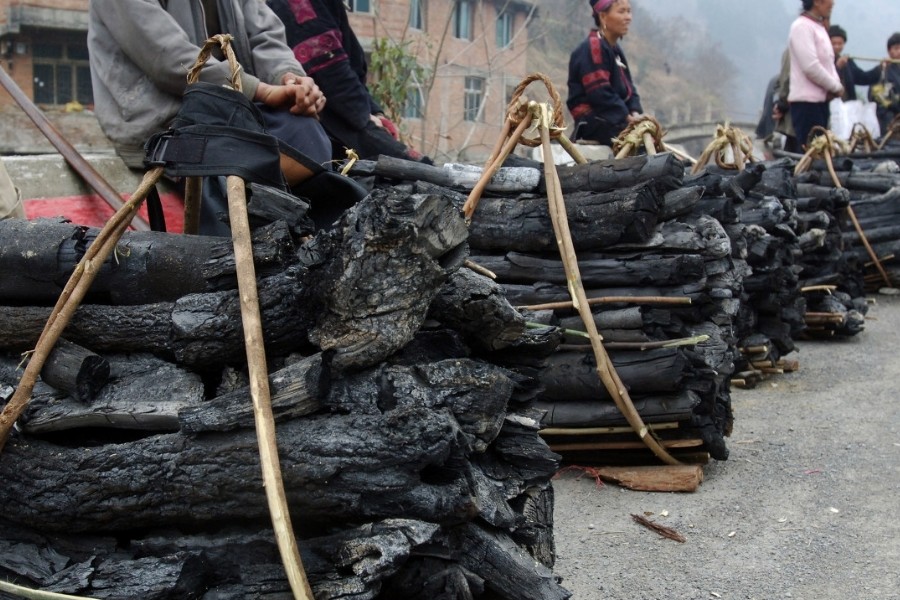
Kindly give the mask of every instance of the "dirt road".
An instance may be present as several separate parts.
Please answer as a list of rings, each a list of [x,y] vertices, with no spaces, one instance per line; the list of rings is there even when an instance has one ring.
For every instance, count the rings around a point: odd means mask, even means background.
[[[556,483],[555,533],[558,557],[555,570],[576,599],[681,600],[720,599],[868,600],[900,598],[900,299],[875,295],[864,333],[846,341],[798,341],[801,371],[774,377],[753,390],[733,390],[735,421],[728,460],[705,467],[705,481],[695,494],[659,494],[628,491],[609,485],[597,489],[592,479],[566,475]],[[685,544],[666,539],[632,522],[631,513],[643,514],[687,537]]]

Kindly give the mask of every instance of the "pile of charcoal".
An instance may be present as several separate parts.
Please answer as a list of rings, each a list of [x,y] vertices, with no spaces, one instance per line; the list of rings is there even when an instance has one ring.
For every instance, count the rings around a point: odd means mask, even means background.
[[[571,596],[554,575],[552,478],[560,460],[539,435],[540,417],[530,406],[536,383],[501,364],[502,354],[526,353],[547,341],[526,331],[525,322],[488,279],[464,267],[468,229],[456,206],[441,195],[377,190],[346,212],[333,227],[317,230],[304,218],[261,223],[253,231],[253,245],[281,472],[302,562],[316,598],[453,598],[564,599]],[[97,598],[211,598],[291,597],[263,487],[231,239],[128,231],[98,275],[44,367],[30,402],[0,452],[0,578],[30,588]],[[58,220],[0,221],[0,402],[8,402],[22,374],[22,353],[34,347],[68,276],[99,231]],[[269,212],[279,194],[250,185],[250,215]]]

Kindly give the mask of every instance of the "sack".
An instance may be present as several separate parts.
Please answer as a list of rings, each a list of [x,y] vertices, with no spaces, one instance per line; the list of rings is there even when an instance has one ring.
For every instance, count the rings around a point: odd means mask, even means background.
[[[830,123],[829,128],[837,138],[845,141],[851,139],[854,127],[861,123],[874,138],[880,137],[880,128],[876,113],[875,103],[865,103],[858,100],[844,101],[840,99],[834,99],[829,103],[830,115]]]

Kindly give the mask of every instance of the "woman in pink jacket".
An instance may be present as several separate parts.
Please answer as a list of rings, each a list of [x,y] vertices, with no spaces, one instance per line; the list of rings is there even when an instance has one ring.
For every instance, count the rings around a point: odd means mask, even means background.
[[[835,0],[802,0],[803,13],[791,24],[789,37],[790,63],[790,90],[788,99],[792,119],[799,143],[806,144],[811,130],[818,125],[827,129],[829,118],[829,100],[843,95],[843,88],[834,63],[834,52],[828,32],[828,27]]]

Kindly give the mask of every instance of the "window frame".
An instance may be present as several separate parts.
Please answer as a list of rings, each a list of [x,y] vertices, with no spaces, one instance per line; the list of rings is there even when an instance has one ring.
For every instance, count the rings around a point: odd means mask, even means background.
[[[506,7],[504,8],[497,8],[497,17],[495,29],[496,43],[498,49],[507,49],[512,48],[515,30],[515,15]]]
[[[456,0],[453,11],[453,34],[456,39],[471,41],[474,39],[474,11],[475,3],[471,0]]]
[[[410,8],[408,22],[409,27],[417,31],[426,31],[426,0],[410,0]]]
[[[483,122],[484,117],[483,110],[485,100],[486,80],[484,77],[466,75],[464,81],[464,93],[463,120],[466,122],[476,123]]]
[[[346,0],[348,9],[348,12],[356,14],[375,14],[375,0]],[[356,4],[360,2],[365,2],[368,4],[368,8],[365,10],[359,10]]]
[[[86,37],[83,41],[69,36],[48,36],[47,40],[33,40],[31,44],[32,62],[32,94],[34,103],[53,106],[63,106],[74,100],[86,106],[94,103],[89,61],[87,57],[87,48]],[[69,94],[66,99],[61,94]]]

